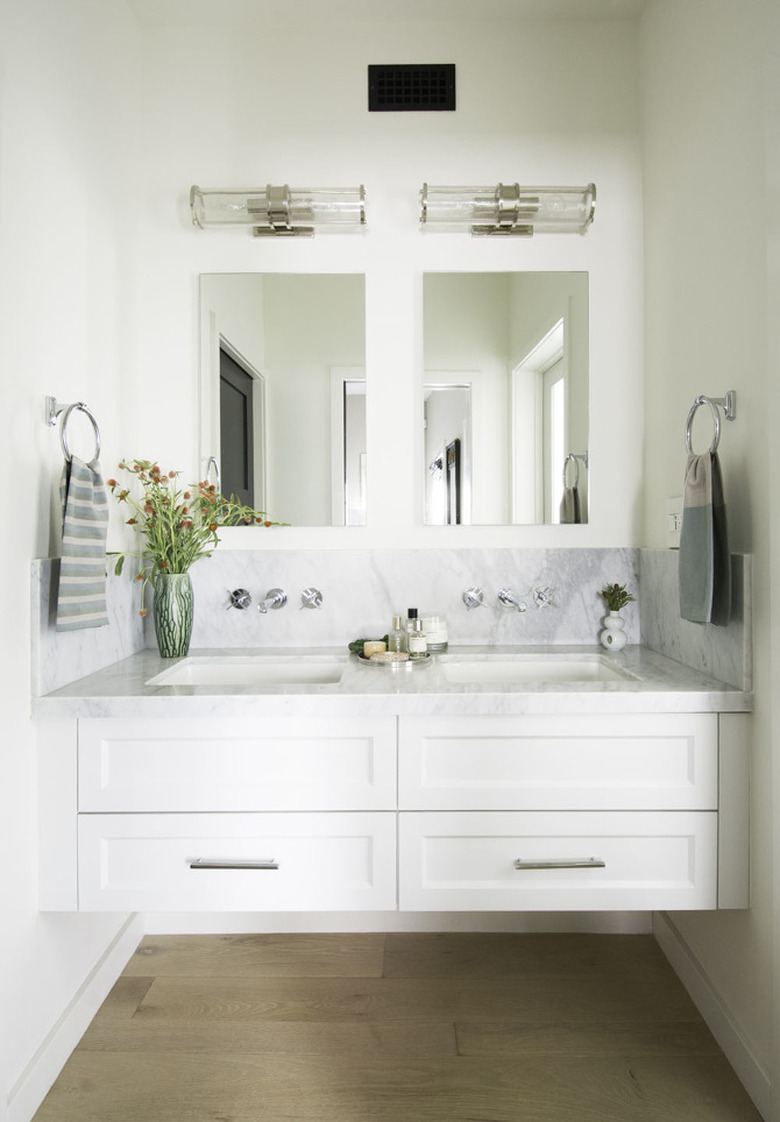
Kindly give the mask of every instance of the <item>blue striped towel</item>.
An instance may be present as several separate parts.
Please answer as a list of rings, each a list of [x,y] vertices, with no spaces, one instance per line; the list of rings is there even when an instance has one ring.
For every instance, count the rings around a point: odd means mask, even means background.
[[[108,503],[106,490],[96,458],[87,464],[73,455],[64,465],[60,485],[60,495],[63,505],[62,555],[58,591],[56,630],[61,631],[104,626],[109,623],[106,607],[106,548],[108,517]]]

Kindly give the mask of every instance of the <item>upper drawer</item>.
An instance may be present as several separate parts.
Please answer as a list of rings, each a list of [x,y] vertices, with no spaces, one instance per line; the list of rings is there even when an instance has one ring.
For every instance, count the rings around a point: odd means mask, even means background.
[[[369,810],[396,808],[396,718],[340,718],[326,721],[289,717],[258,721],[170,719],[150,720],[92,719],[79,721],[78,746],[79,811],[83,812],[134,811]]]
[[[717,809],[717,715],[709,714],[583,715],[556,716],[426,717],[400,719],[399,756],[399,804],[402,809],[426,810],[446,809],[500,810],[575,809]]]

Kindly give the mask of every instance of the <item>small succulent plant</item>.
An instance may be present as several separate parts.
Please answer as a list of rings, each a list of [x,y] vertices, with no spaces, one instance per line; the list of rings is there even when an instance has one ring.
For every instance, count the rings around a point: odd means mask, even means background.
[[[602,597],[610,611],[618,612],[630,602],[635,601],[635,597],[627,591],[626,586],[615,583],[611,585],[607,583],[597,594]]]

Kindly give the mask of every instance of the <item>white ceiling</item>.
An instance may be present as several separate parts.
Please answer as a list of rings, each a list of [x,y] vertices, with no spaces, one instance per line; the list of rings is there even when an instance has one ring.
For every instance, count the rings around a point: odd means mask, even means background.
[[[345,21],[444,20],[451,19],[483,21],[526,19],[581,20],[638,19],[649,0],[333,0],[330,4],[324,0],[259,0],[127,0],[143,26],[245,24],[267,21],[275,24],[308,19],[315,26],[324,22],[324,11],[329,21]]]

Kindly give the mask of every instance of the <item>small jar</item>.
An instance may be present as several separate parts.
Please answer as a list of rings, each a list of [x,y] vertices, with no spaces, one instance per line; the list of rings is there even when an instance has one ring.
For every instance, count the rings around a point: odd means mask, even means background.
[[[448,633],[446,616],[431,615],[422,617],[422,625],[427,641],[427,648],[429,652],[439,652],[446,651],[448,646]]]
[[[427,639],[422,627],[422,621],[419,619],[411,619],[411,629],[408,634],[408,648],[409,658],[414,661],[425,659],[428,653]]]

